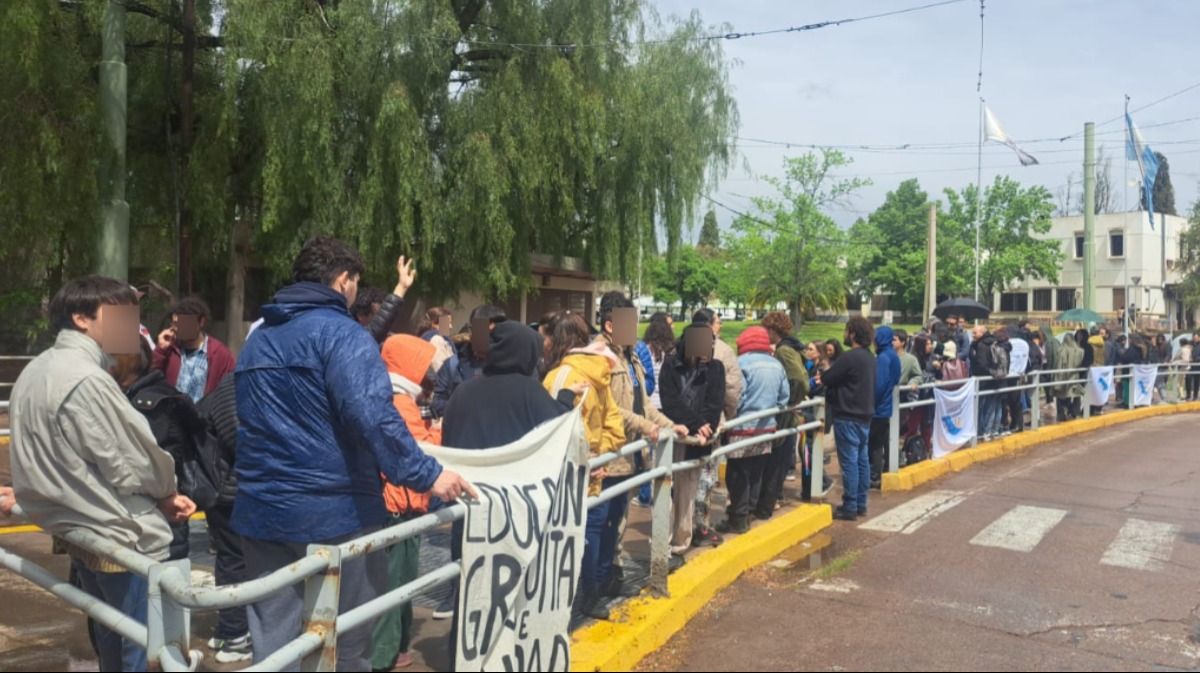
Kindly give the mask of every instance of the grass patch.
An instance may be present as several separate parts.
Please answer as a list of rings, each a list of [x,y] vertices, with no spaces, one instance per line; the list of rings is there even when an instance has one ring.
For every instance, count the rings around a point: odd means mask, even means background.
[[[811,577],[814,579],[827,580],[844,573],[851,569],[854,565],[861,557],[863,552],[860,550],[851,550],[837,558],[824,567],[814,572]]]

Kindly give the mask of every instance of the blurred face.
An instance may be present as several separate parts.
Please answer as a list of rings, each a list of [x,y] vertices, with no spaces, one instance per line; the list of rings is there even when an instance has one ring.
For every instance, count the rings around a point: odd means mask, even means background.
[[[904,345],[902,341],[901,341],[899,337],[894,336],[892,340],[892,345],[895,350],[900,351],[904,350]]]
[[[805,353],[804,353],[807,360],[814,361],[818,360],[820,357],[820,351],[817,345],[810,343],[806,348]]]
[[[714,315],[712,325],[712,329],[714,336],[719,337],[722,323],[721,317],[718,315]]]
[[[955,330],[958,326],[958,319],[955,317],[951,317],[947,319],[946,323],[950,330]]]
[[[983,338],[987,333],[987,329],[982,326],[976,326],[973,331],[973,336],[975,340],[979,340]]]
[[[833,346],[829,344],[825,344],[825,354],[828,359],[832,360],[836,354]]]

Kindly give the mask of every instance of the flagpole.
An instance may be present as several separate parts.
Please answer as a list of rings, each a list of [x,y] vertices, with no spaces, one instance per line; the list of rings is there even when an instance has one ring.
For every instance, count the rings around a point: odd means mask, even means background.
[[[1130,96],[1125,93],[1125,103],[1124,107],[1126,130],[1126,148],[1124,166],[1124,198],[1125,204],[1122,224],[1123,230],[1128,231],[1128,194],[1129,188],[1128,173],[1129,163],[1128,148],[1132,146],[1133,138],[1132,129],[1129,125],[1129,108]],[[1122,329],[1128,335],[1128,307],[1131,299],[1128,295],[1129,279],[1129,265],[1127,259],[1123,265],[1125,289],[1124,305],[1119,308],[1123,320]],[[1140,213],[1140,196],[1137,209]]]
[[[984,131],[985,100],[980,96],[980,111],[979,115],[980,121],[978,141],[977,166],[977,198],[975,224],[976,241],[975,246],[975,282],[974,299],[979,302],[980,294],[981,236],[981,216],[983,204],[982,179],[982,151]]]

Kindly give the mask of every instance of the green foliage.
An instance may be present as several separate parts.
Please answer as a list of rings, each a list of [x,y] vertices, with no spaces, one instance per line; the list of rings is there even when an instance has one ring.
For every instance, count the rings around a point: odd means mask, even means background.
[[[698,242],[698,247],[712,249],[719,249],[721,243],[719,227],[715,211],[710,209],[705,215]]]
[[[1192,205],[1187,227],[1182,234],[1181,241],[1181,253],[1180,261],[1183,278],[1178,291],[1181,299],[1189,309],[1193,310],[1200,305],[1200,198]]]
[[[721,260],[709,250],[703,250],[690,246],[681,247],[673,265],[665,258],[660,257],[654,260],[651,272],[653,283],[653,297],[657,301],[672,305],[677,303],[681,304],[681,315],[690,315],[693,308],[706,306],[716,291],[721,282],[722,266]]]
[[[735,237],[728,243],[732,260],[743,266],[753,280],[748,303],[755,306],[767,306],[785,302],[796,323],[820,309],[842,310],[850,287],[845,262],[849,251],[845,234],[822,209],[844,203],[859,189],[870,182],[862,179],[840,180],[830,174],[853,161],[837,150],[823,150],[819,153],[785,159],[785,178],[766,180],[778,191],[778,196],[754,198],[755,214],[741,216],[734,223]]]
[[[904,181],[895,191],[888,193],[883,204],[865,220],[860,220],[851,228],[849,236],[855,251],[851,265],[855,288],[859,296],[871,297],[877,289],[890,294],[889,306],[910,315],[918,315],[923,308],[926,275],[929,197],[920,187],[916,178]]]
[[[982,262],[980,270],[981,301],[989,304],[992,297],[1011,283],[1025,278],[1044,279],[1056,284],[1065,254],[1060,241],[1041,238],[1051,230],[1054,205],[1051,194],[1042,186],[1022,187],[1016,180],[1000,175],[985,193],[980,229]],[[974,230],[979,191],[972,184],[959,192],[945,190],[948,206],[945,216],[939,219],[939,293],[971,296],[974,282]]]
[[[367,283],[389,282],[399,253],[417,256],[420,294],[436,300],[469,289],[500,297],[529,283],[530,252],[584,258],[597,276],[627,280],[637,275],[637,259],[655,255],[661,239],[672,257],[694,217],[697,199],[725,172],[739,118],[729,85],[729,63],[718,41],[692,39],[714,31],[697,14],[665,24],[642,0],[465,0],[338,2],[235,0],[198,0],[194,144],[190,151],[180,146],[181,25],[180,0],[144,0],[128,4],[128,178],[133,266],[169,286],[174,275],[176,203],[184,196],[194,218],[193,263],[201,276],[223,278],[234,221],[250,222],[252,258],[272,270],[271,284],[284,280],[293,255],[305,239],[320,231],[356,242],[368,259]],[[29,273],[0,281],[0,294],[31,287],[42,300],[65,278],[92,269],[99,147],[94,68],[99,57],[102,2],[62,3],[55,0],[0,2],[0,95],[7,104],[0,130],[0,215],[14,234],[0,244],[0,263]]]

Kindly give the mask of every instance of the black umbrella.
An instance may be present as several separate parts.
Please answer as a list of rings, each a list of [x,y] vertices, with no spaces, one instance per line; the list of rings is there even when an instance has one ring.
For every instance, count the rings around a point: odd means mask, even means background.
[[[985,320],[990,316],[991,310],[974,299],[964,298],[956,298],[941,303],[934,309],[934,315],[943,320],[952,315],[957,315],[969,321],[980,320]]]

